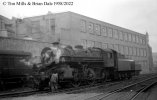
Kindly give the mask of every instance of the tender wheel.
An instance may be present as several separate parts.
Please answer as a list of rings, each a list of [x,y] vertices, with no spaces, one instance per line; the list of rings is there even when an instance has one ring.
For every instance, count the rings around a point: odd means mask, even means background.
[[[106,82],[107,78],[107,74],[104,70],[101,75],[102,77],[101,81],[102,80],[101,82]]]

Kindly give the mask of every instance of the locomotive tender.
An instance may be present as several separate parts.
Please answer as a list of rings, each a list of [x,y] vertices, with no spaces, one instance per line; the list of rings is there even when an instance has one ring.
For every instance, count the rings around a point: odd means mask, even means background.
[[[140,74],[139,73],[141,69],[140,66],[136,66],[135,61],[133,60],[127,59],[123,57],[119,57],[120,54],[119,54],[115,51],[111,49],[102,49],[93,47],[85,49],[84,50],[82,46],[78,45],[73,49],[71,46],[65,46],[57,43],[50,47],[46,47],[42,50],[41,55],[41,61],[42,65],[40,67],[38,72],[39,72],[42,77],[43,78],[40,78],[39,86],[40,88],[44,88],[45,86],[49,86],[52,91],[55,87],[57,89],[59,85],[62,85],[66,83],[70,84],[75,87],[79,86],[82,82],[85,82],[89,84],[93,84],[97,81],[102,81],[120,79],[130,78],[136,74]]]

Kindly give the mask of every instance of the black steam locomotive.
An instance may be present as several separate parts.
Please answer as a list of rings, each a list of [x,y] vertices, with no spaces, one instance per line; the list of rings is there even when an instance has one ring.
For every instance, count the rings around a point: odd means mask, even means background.
[[[61,45],[56,43],[51,47],[44,47],[41,53],[41,63],[37,64],[35,64],[32,66],[29,65],[31,55],[30,53],[17,51],[0,51],[0,86],[2,87],[7,83],[16,82],[27,83],[34,88],[43,89],[46,87],[51,87],[49,88],[53,90],[58,88],[58,86],[62,86],[66,83],[70,84],[75,87],[79,87],[81,83],[94,84],[99,81],[113,80],[118,79],[124,79],[128,78],[128,79],[135,75],[138,75],[141,69],[139,64],[137,67],[134,60],[127,59],[119,54],[115,51],[111,49],[102,49],[93,47],[85,49],[83,49],[83,47],[79,45],[74,48],[70,46]]]
[[[88,84],[93,84],[98,81],[100,81],[113,80],[130,78],[135,75],[138,75],[141,69],[139,64],[137,67],[134,60],[127,59],[113,50],[109,49],[102,49],[93,47],[91,48],[83,49],[83,47],[79,45],[74,47],[74,49],[70,46],[66,46],[57,44],[53,44],[55,45],[51,47],[46,47],[42,50],[41,55],[41,60],[42,64],[39,68],[38,72],[41,75],[39,85],[40,88],[44,88],[45,86],[49,86],[51,90],[59,88],[57,86],[61,86],[66,83],[70,84],[75,87],[79,86],[81,83],[85,82]]]

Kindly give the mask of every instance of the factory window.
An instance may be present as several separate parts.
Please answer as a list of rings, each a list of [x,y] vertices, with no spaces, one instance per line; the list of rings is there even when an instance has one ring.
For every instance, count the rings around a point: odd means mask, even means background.
[[[140,56],[143,56],[143,49],[141,47],[140,52]]]
[[[118,31],[114,29],[113,32],[113,36],[116,40],[117,39],[119,38],[118,33]]]
[[[140,52],[138,47],[137,50],[137,56],[140,56]]]
[[[86,32],[86,21],[85,20],[81,20],[80,22],[80,26],[81,32]]]
[[[139,43],[142,44],[142,38],[140,36],[139,41]]]
[[[96,34],[97,35],[101,35],[100,32],[100,25],[96,24],[94,26],[94,31]]]
[[[132,47],[129,47],[129,55],[133,55],[133,51]]]
[[[0,21],[0,31],[2,28],[2,24],[3,26],[2,20],[1,18]]]
[[[95,44],[94,47],[102,48],[102,43],[100,42],[96,42],[95,40]]]
[[[123,54],[124,54],[124,47],[121,45],[119,45],[120,53]]]
[[[49,19],[46,19],[46,27],[45,28],[48,33],[50,30],[50,26],[49,28],[50,23]]]
[[[113,37],[113,35],[112,28],[107,28],[108,35],[109,37]]]
[[[89,24],[88,22],[88,32],[92,34],[94,34],[93,29],[94,31],[94,25],[91,21]]]
[[[5,29],[5,24],[3,20],[1,18],[0,21],[1,19],[0,24],[0,29]]]
[[[136,47],[134,47],[133,50],[133,55],[136,56]]]
[[[127,41],[128,41],[128,34],[126,33],[124,33],[124,40]]]
[[[55,19],[50,19],[50,27],[49,25],[50,29],[50,32],[53,34],[55,34]]]
[[[136,42],[135,35],[132,35],[132,41],[135,42]]]
[[[143,38],[142,42],[145,46],[146,42],[145,39]]]
[[[119,52],[118,44],[114,44],[114,50],[118,52]]]
[[[84,48],[87,48],[87,40],[82,40],[82,44]]]
[[[127,46],[125,48],[125,54],[128,55],[129,55],[129,50]]]
[[[87,47],[94,47],[94,41],[88,40],[87,41]]]
[[[139,43],[139,36],[136,35],[136,43]]]
[[[128,34],[128,41],[132,42],[130,41],[132,41],[132,37],[131,34]]]
[[[104,49],[108,48],[108,44],[106,43],[102,43],[102,49]]]
[[[119,31],[119,39],[122,40],[123,40],[123,32]]]
[[[40,21],[33,21],[31,22],[32,26],[32,33],[36,33],[40,32]]]
[[[52,32],[50,33],[55,34],[55,19],[46,19],[46,31],[48,32]]]
[[[114,49],[113,44],[108,44],[108,46],[110,49]]]
[[[146,57],[147,56],[146,51],[146,49],[144,49],[144,57]]]
[[[101,32],[102,36],[107,36],[107,31],[106,27],[102,26],[104,27],[101,27]]]

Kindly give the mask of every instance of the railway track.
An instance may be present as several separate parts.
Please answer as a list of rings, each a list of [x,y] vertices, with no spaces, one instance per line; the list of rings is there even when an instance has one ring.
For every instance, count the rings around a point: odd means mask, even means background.
[[[77,88],[70,88],[60,89],[52,92],[48,89],[42,90],[44,91],[34,90],[30,90],[26,91],[28,90],[22,91],[12,92],[2,93],[0,94],[0,98],[16,97],[25,96],[27,96],[37,94],[44,94],[45,93],[47,95],[55,95],[63,93],[67,93],[68,94],[76,92],[85,90],[86,89],[96,88],[102,86],[104,86],[104,83],[100,83],[93,85],[89,85],[81,86]],[[111,84],[110,82],[106,82],[105,85],[112,85],[120,83],[121,82],[114,82]]]
[[[35,90],[30,90],[28,91],[24,91],[10,92],[11,93],[7,92],[9,93],[4,93],[0,94],[0,98],[5,98],[12,97],[25,96],[32,95],[38,93],[42,92],[41,91]]]
[[[105,87],[109,87],[113,85],[119,84],[124,82],[128,83],[141,79],[141,80],[146,77],[148,77],[148,75],[145,75],[147,76],[142,76],[139,78],[137,77],[131,80],[120,81],[114,82],[99,83],[94,85],[95,86],[91,85],[93,86],[89,85],[81,86],[77,88],[72,88],[60,89],[56,91],[52,92],[51,92],[47,89],[43,91],[34,90],[24,91],[11,92],[5,93],[0,94],[0,98],[16,97],[25,96],[27,96],[37,94],[53,95],[55,95],[63,93],[69,94],[74,93],[78,93],[82,91],[88,91],[93,90],[97,88],[99,88],[103,89]],[[149,75],[149,76],[153,76],[151,75]]]
[[[150,89],[155,85],[157,84],[157,81],[152,82],[150,85],[149,85],[145,87],[136,93],[130,100],[139,100],[140,97],[146,92]]]
[[[143,80],[142,81],[131,84],[124,87],[119,88],[108,92],[109,93],[102,93],[86,99],[84,100],[136,100],[136,99],[139,95],[140,94],[144,91],[149,88],[153,85],[157,83],[157,76],[154,77],[152,78],[153,77]]]

